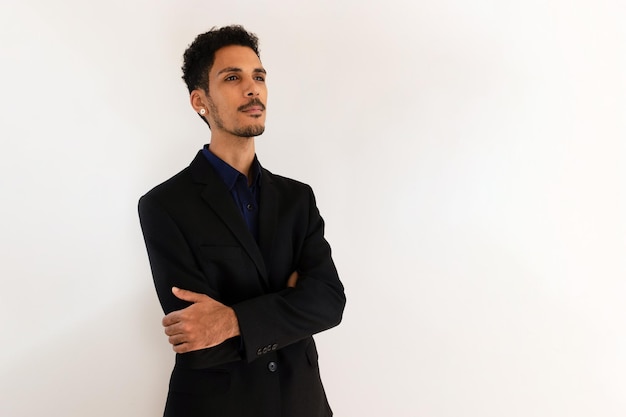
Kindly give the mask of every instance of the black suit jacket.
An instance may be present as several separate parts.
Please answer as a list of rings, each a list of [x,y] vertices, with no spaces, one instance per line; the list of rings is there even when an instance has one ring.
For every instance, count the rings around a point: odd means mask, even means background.
[[[317,353],[312,335],[336,325],[341,321],[345,300],[344,290],[331,257],[331,250],[324,237],[324,224],[316,206],[314,196],[309,186],[262,169],[259,220],[259,244],[255,241],[226,187],[200,151],[191,165],[141,198],[139,204],[140,218],[158,297],[165,313],[184,308],[190,304],[173,296],[171,286],[205,294],[233,308],[238,318],[241,336],[230,339],[213,348],[176,355],[165,412],[165,416],[188,417],[198,416],[317,417],[332,415],[319,376]],[[287,279],[293,271],[298,271],[299,279],[295,288],[286,288]]]

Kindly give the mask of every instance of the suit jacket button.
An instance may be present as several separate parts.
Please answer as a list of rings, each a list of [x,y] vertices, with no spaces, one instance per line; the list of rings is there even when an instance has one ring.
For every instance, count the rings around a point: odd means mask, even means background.
[[[272,361],[268,363],[268,370],[271,372],[275,372],[277,369],[277,363],[273,361]]]
[[[262,349],[259,348],[256,353],[257,353],[258,356],[261,356],[263,354]]]
[[[272,352],[273,351],[277,349],[278,347],[278,345],[277,344],[273,344],[271,347]]]
[[[269,351],[268,347],[265,347],[262,349],[262,353],[265,354],[269,352]]]

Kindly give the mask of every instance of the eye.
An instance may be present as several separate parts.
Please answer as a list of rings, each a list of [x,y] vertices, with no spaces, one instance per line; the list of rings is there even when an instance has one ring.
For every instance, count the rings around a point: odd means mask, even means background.
[[[227,81],[233,81],[237,79],[237,76],[236,75],[232,75],[227,77],[224,79]]]
[[[256,81],[260,81],[263,82],[265,81],[265,77],[260,75],[258,76],[256,76],[254,77]]]

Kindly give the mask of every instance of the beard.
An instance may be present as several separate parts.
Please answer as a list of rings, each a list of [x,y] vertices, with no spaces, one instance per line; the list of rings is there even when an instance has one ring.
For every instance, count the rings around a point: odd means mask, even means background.
[[[243,137],[253,137],[260,136],[264,131],[265,127],[262,125],[256,125],[254,126],[238,127],[228,132],[236,136]]]
[[[237,137],[247,138],[259,136],[264,132],[265,127],[263,124],[243,126],[236,126],[231,129],[226,128],[217,108],[209,96],[208,103],[211,114],[213,115],[214,123],[217,128]],[[255,104],[261,105],[265,110],[265,106],[257,99],[237,110],[241,110],[245,107]]]

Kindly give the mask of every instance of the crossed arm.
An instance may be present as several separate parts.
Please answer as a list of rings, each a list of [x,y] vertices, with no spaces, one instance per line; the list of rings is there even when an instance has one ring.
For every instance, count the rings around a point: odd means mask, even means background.
[[[288,257],[292,268],[299,270],[295,278],[283,281],[285,287],[296,286],[288,290],[261,293],[260,288],[246,286],[247,296],[238,299],[233,295],[244,282],[235,275],[232,282],[226,281],[230,295],[210,283],[211,273],[200,268],[199,260],[203,255],[203,246],[197,242],[212,241],[213,233],[190,242],[184,232],[194,233],[200,221],[189,214],[195,211],[190,209],[181,210],[171,202],[179,199],[179,194],[167,192],[163,196],[147,195],[140,200],[139,213],[156,289],[162,306],[167,315],[162,321],[174,351],[182,354],[176,360],[190,367],[209,367],[241,359],[251,362],[263,354],[263,348],[270,343],[280,348],[337,325],[341,320],[345,299],[344,291],[330,254],[330,247],[323,237],[324,225],[317,209],[312,191],[307,188],[308,197],[299,188],[291,191],[291,199],[303,207],[282,214],[289,216],[282,219],[293,232],[294,242],[275,248],[274,258]],[[240,271],[231,261],[218,271],[224,274],[236,274],[245,270],[253,274],[251,263]],[[197,211],[207,210],[202,204]]]
[[[218,345],[227,339],[240,335],[238,320],[233,309],[213,299],[207,295],[173,287],[171,292],[178,298],[193,304],[183,309],[174,311],[166,315],[162,321],[166,335],[175,352],[182,353],[213,347]],[[295,270],[290,276],[287,283],[287,287],[295,287],[298,279],[298,274]]]

